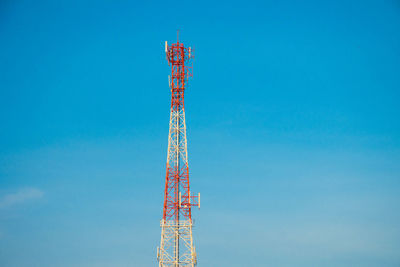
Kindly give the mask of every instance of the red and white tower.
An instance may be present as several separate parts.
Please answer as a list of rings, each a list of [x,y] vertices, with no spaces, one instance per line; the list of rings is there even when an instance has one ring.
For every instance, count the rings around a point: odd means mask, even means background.
[[[200,193],[196,195],[190,191],[189,180],[189,172],[186,131],[184,100],[184,92],[188,78],[192,76],[192,67],[185,66],[193,57],[193,50],[184,46],[178,39],[177,43],[169,45],[165,42],[165,50],[168,62],[171,67],[171,75],[169,78],[169,83],[171,90],[171,105],[169,129],[168,150],[166,168],[166,176],[164,197],[163,216],[161,222],[161,241],[160,246],[157,251],[157,255],[159,266],[171,266],[176,267],[187,266],[194,267],[197,262],[196,252],[193,243],[191,210],[192,206],[198,206],[200,209]]]

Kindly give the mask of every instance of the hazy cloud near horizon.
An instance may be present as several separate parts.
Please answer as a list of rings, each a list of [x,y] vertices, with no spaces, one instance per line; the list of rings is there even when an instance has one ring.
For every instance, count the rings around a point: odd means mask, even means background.
[[[15,192],[6,194],[5,195],[0,197],[0,209],[2,209],[10,207],[30,200],[42,198],[44,194],[42,191],[36,188],[26,187],[28,188],[22,188]]]

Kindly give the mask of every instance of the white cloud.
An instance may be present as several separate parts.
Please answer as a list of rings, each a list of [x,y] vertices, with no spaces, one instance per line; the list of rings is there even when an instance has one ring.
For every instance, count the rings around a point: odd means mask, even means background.
[[[23,188],[14,193],[4,195],[0,200],[0,209],[2,208],[6,208],[12,206],[16,204],[22,203],[33,199],[38,199],[42,197],[44,193],[40,190],[35,188]]]

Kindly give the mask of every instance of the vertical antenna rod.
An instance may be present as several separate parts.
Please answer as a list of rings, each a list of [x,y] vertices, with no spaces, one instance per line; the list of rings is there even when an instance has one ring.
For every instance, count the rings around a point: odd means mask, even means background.
[[[189,179],[189,173],[184,102],[184,93],[189,76],[192,77],[192,68],[185,65],[193,58],[193,50],[184,46],[179,40],[179,29],[177,35],[177,43],[169,45],[165,42],[165,49],[168,63],[171,67],[171,74],[169,78],[169,83],[171,91],[171,103],[169,131],[167,161],[166,166],[166,175],[164,197],[163,216],[161,222],[161,242],[157,252],[159,267],[170,266],[176,267],[187,266],[194,267],[197,263],[197,258],[195,248],[193,244],[192,230],[193,224],[191,214],[191,207],[196,206],[200,207],[200,194],[196,195],[190,192]]]

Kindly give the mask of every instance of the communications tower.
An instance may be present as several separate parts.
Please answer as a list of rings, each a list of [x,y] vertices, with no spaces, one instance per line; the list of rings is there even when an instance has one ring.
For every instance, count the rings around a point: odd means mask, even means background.
[[[171,74],[169,77],[169,84],[171,91],[171,103],[169,131],[167,161],[166,166],[166,176],[164,196],[163,215],[161,222],[161,239],[160,246],[157,250],[157,258],[159,263],[159,267],[169,266],[178,267],[187,266],[194,267],[197,263],[197,258],[195,248],[193,244],[192,229],[193,224],[191,216],[192,205],[200,207],[200,193],[196,195],[190,191],[189,180],[189,172],[186,131],[184,100],[184,92],[189,77],[192,77],[192,68],[184,64],[190,62],[193,57],[193,52],[190,47],[186,47],[179,41],[179,35],[176,43],[169,45],[165,41],[165,49],[167,60],[171,68]]]

